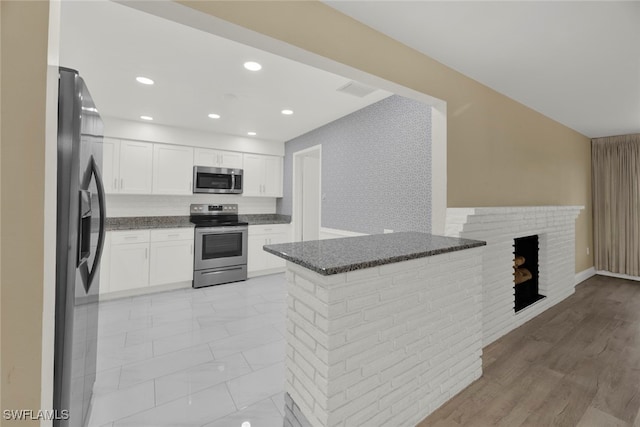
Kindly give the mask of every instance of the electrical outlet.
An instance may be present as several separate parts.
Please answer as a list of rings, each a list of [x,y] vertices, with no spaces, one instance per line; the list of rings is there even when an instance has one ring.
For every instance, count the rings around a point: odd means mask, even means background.
[[[383,230],[384,234],[394,233],[393,232],[393,230],[389,229],[385,229]]]
[[[590,253],[590,249],[588,246],[586,249],[586,254],[589,255]]]

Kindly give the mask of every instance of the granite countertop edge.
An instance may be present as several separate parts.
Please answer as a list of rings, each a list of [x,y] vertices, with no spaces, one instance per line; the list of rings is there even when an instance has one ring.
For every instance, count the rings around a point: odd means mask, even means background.
[[[143,229],[184,228],[193,228],[194,224],[189,221],[189,216],[147,216],[125,217],[106,217],[106,231],[121,231]],[[288,224],[291,222],[291,216],[274,214],[248,214],[246,215],[239,215],[240,220],[247,222],[251,225]]]
[[[394,263],[444,254],[479,247],[486,246],[486,242],[482,241],[466,239],[458,239],[464,241],[464,243],[454,244],[448,247],[434,249],[387,257],[366,261],[349,263],[342,265],[328,267],[324,268],[306,261],[298,257],[290,255],[269,246],[264,246],[263,250],[322,275],[326,276],[385,265]],[[274,246],[283,246],[281,245],[271,245]],[[442,238],[447,236],[438,236]]]

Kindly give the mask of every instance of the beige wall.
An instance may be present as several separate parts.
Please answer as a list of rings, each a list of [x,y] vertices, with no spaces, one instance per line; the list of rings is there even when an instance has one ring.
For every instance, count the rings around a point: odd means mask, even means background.
[[[448,207],[554,204],[586,206],[577,221],[576,272],[593,266],[592,256],[585,253],[592,245],[590,155],[590,143],[588,138],[555,122],[429,58],[318,2],[226,1],[207,2],[197,1],[179,1],[188,6],[334,60],[446,101],[448,114]]]
[[[0,272],[1,298],[1,363],[2,409],[41,409],[42,322],[43,300],[43,268],[45,121],[47,58],[47,36],[49,12],[49,2],[2,1],[0,6],[1,78],[0,86],[2,119],[0,135],[1,146],[0,165],[0,217],[2,268]],[[3,421],[3,425],[38,425],[38,422],[9,422]]]

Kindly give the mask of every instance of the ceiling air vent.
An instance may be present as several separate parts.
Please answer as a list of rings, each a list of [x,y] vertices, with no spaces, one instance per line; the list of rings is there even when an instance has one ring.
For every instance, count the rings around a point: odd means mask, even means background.
[[[376,89],[354,81],[352,81],[337,89],[337,91],[361,98],[362,98],[376,91]]]

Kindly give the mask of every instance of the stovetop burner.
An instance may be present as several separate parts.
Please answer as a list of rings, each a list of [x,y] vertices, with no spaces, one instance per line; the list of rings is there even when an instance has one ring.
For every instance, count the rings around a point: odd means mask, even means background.
[[[237,204],[223,204],[219,205],[197,204],[190,204],[190,221],[197,227],[211,227],[234,226],[248,226],[247,222],[239,221]]]

